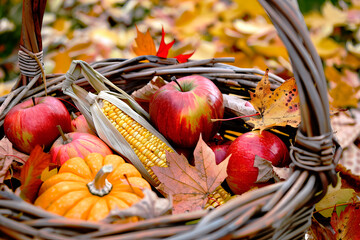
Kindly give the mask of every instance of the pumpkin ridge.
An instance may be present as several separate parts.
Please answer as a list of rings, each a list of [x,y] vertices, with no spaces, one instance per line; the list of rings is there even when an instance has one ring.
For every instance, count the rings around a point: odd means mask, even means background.
[[[68,210],[64,216],[68,218],[77,219],[87,220],[89,215],[89,211],[96,202],[97,201],[98,201],[100,197],[96,196],[93,195],[89,193],[90,195],[86,197],[81,200],[71,208]]]
[[[48,189],[59,182],[69,181],[72,182],[82,182],[86,185],[88,181],[85,179],[73,173],[67,172],[65,173],[63,173],[54,175],[42,183],[41,187],[38,193],[39,196],[43,193]]]
[[[105,218],[109,213],[110,211],[109,207],[108,207],[106,199],[104,197],[100,197],[91,207],[89,210],[89,214],[87,218],[88,221],[98,221]]]
[[[116,208],[120,209],[124,209],[129,207],[129,205],[125,202],[122,200],[110,195],[111,194],[104,196],[104,199],[106,199],[108,206],[110,210],[110,211]]]
[[[70,191],[83,190],[83,189],[87,190],[86,184],[78,182],[71,181],[68,181],[64,182],[60,182],[54,185],[49,188],[42,194],[37,198],[34,204],[43,208],[46,209],[55,201],[60,197]]]
[[[85,163],[87,164],[89,168],[92,175],[92,179],[95,177],[98,172],[104,165],[104,157],[99,153],[92,153],[94,154],[90,154],[85,157],[84,158]]]
[[[49,211],[62,216],[66,214],[67,212],[68,211],[80,201],[84,198],[87,197],[88,191],[86,190],[79,190],[77,191],[71,191],[63,195],[52,203],[47,209]]]
[[[85,160],[79,157],[73,157],[75,158],[71,158],[64,163],[61,167],[59,171],[59,173],[71,172],[87,180],[91,180],[92,178],[91,170],[90,169],[88,165],[86,164]]]

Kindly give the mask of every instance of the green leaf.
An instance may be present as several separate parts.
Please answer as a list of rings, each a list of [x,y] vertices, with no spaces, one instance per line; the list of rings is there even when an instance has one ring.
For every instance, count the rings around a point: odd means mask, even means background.
[[[351,201],[352,198],[354,193],[355,193],[354,189],[345,189],[341,188],[341,179],[338,173],[338,183],[336,187],[335,188],[330,185],[329,185],[327,193],[324,198],[315,205],[315,209],[322,215],[327,218],[332,216],[333,208],[334,206]],[[345,208],[341,207],[336,207],[337,213],[340,214],[340,212]]]

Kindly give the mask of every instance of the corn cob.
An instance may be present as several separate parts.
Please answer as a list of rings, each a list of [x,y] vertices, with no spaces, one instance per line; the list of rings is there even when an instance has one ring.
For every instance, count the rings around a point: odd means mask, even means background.
[[[163,142],[144,127],[129,116],[120,109],[108,101],[103,99],[102,111],[108,119],[112,124],[120,133],[130,145],[133,150],[148,172],[157,184],[161,184],[158,179],[152,170],[151,167],[155,165],[161,167],[167,167],[166,162],[166,156],[165,151],[172,152],[174,151]]]
[[[220,207],[219,206],[225,203],[231,198],[231,194],[226,191],[220,184],[213,192],[208,195],[208,200],[206,204],[205,205],[204,209]]]

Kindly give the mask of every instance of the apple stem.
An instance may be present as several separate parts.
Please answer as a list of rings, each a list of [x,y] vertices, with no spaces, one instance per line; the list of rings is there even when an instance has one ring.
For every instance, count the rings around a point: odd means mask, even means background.
[[[239,116],[231,118],[225,119],[211,119],[212,122],[223,121],[228,121],[242,118],[251,117],[260,115],[260,113],[255,113],[255,114],[243,116]]]
[[[174,81],[179,87],[182,93],[183,92],[184,92],[181,86],[178,82],[175,76],[174,75],[171,79],[171,81]]]
[[[35,98],[36,97],[32,97],[32,101],[34,106],[36,105]]]
[[[57,127],[60,133],[64,143],[66,144],[68,141],[68,139],[65,135],[60,125],[57,125]]]

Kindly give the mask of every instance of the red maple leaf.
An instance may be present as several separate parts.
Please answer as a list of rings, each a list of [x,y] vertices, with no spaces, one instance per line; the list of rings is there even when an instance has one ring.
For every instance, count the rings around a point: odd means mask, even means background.
[[[167,44],[165,42],[165,32],[163,26],[162,29],[162,36],[160,45],[158,50],[156,56],[164,58],[167,58],[169,50],[173,45],[175,42],[175,40],[174,40],[171,42]]]
[[[154,55],[155,47],[155,45],[153,40],[150,35],[150,34],[148,29],[146,33],[145,34],[139,31],[137,27],[136,26],[137,33],[137,37],[135,40],[136,45],[134,47],[133,45],[133,50],[138,56],[145,55]],[[169,51],[176,41],[174,40],[169,43],[165,43],[165,32],[163,27],[162,29],[162,36],[161,40],[160,45],[156,53],[156,56],[164,58],[168,58]],[[174,57],[175,58],[177,59],[179,63],[183,63],[187,62],[189,58],[193,55],[195,51],[194,52],[187,54],[180,54]]]
[[[187,62],[189,58],[193,55],[195,51],[194,52],[187,54],[181,54],[175,57],[178,61],[179,63],[183,63]]]
[[[49,166],[51,158],[49,153],[45,153],[40,145],[37,145],[31,152],[29,158],[23,167],[21,171],[20,177],[21,185],[21,191],[20,196],[25,200],[32,202],[34,201],[37,195],[40,185],[42,184],[41,175],[44,169],[45,169]]]

